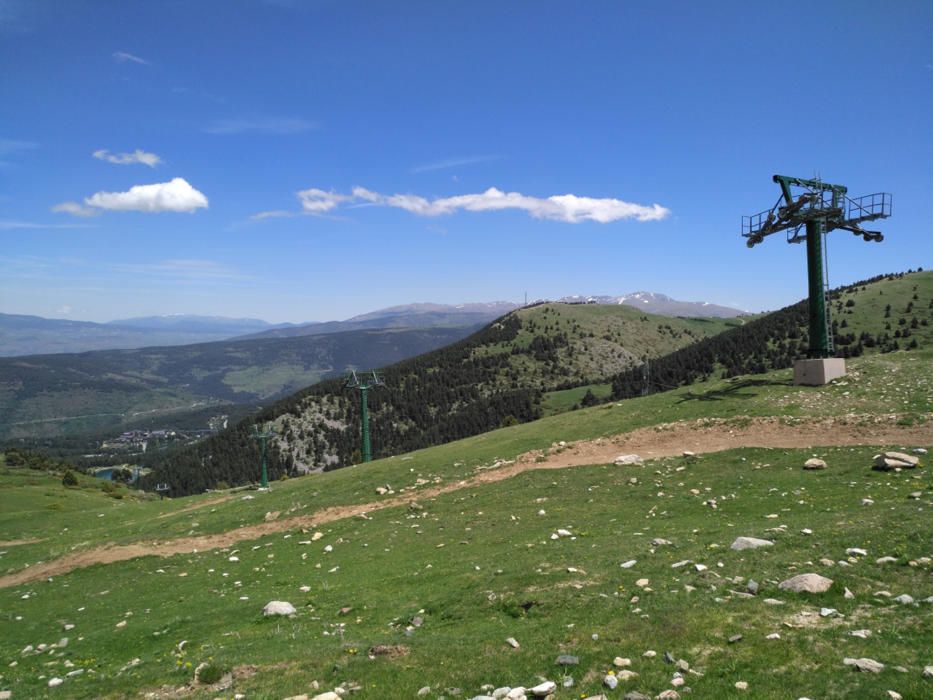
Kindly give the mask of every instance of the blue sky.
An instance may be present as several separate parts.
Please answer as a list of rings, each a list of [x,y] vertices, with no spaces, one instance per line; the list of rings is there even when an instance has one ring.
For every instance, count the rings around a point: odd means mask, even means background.
[[[736,2],[385,2],[257,0],[124,2],[0,0],[0,311],[97,321],[151,314],[197,313],[291,321],[336,319],[394,304],[424,301],[447,303],[652,291],[757,310],[778,308],[806,295],[805,250],[776,236],[750,251],[740,236],[741,217],[771,206],[779,195],[772,173],[821,178],[849,186],[850,193],[893,192],[894,217],[879,223],[886,240],[875,245],[838,230],[829,236],[830,280],[835,284],[933,263],[929,218],[933,195],[933,2],[825,2],[808,5]]]

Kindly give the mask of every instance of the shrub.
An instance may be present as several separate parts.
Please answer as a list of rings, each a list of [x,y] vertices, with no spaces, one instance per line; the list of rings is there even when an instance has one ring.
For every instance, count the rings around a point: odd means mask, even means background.
[[[73,471],[69,469],[65,471],[62,478],[62,482],[63,486],[68,487],[73,487],[78,485],[78,480],[76,476]]]

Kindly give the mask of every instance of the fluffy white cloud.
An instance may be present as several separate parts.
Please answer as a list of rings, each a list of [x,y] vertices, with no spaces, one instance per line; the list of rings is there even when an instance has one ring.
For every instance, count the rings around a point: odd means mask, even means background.
[[[304,211],[313,214],[320,214],[328,212],[336,208],[342,202],[350,201],[352,197],[347,195],[343,195],[314,188],[297,192],[297,195]]]
[[[100,149],[92,153],[93,157],[110,163],[123,165],[130,164],[144,164],[150,167],[154,167],[162,162],[161,158],[156,154],[147,152],[137,149],[131,153],[127,153],[111,154],[107,149]]]
[[[174,178],[170,182],[135,186],[124,192],[99,192],[83,200],[87,206],[103,210],[122,211],[137,211],[153,213],[166,211],[177,212],[192,212],[200,208],[208,208],[208,200],[206,196],[194,188],[184,178]]]
[[[113,59],[117,62],[121,63],[126,62],[131,62],[143,65],[151,65],[149,61],[129,53],[121,51],[117,51],[112,54]]]
[[[451,214],[461,210],[475,212],[498,211],[510,209],[524,211],[535,218],[572,223],[588,221],[607,223],[621,220],[654,221],[666,218],[671,212],[659,204],[646,205],[636,204],[613,198],[596,198],[566,194],[542,198],[490,188],[480,193],[430,199],[410,194],[385,195],[356,186],[348,196],[316,189],[305,190],[297,194],[305,212],[316,214],[332,211],[341,204],[354,202],[402,209],[419,216],[431,217]]]
[[[100,214],[100,210],[89,207],[73,201],[68,201],[56,205],[51,208],[52,211],[58,213],[66,213],[75,216],[88,217]]]

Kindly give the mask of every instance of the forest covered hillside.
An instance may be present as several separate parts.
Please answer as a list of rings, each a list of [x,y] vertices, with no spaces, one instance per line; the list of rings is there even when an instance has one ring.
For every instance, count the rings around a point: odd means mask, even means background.
[[[545,304],[516,311],[454,345],[384,368],[385,388],[369,392],[373,455],[385,457],[474,435],[507,425],[541,418],[548,397],[578,387],[611,387],[615,399],[642,394],[645,387],[644,359],[649,359],[649,393],[716,376],[726,377],[788,367],[806,351],[807,309],[804,301],[754,320],[676,319],[640,314],[629,307],[576,304]],[[311,470],[340,468],[359,461],[359,397],[343,388],[343,380],[329,380],[297,393],[193,447],[155,459],[151,479],[172,484],[176,495],[199,492],[221,481],[236,484],[254,479],[259,450],[249,434],[256,421],[276,430],[269,459],[271,477]],[[880,276],[833,291],[832,308],[837,346],[841,356],[929,346],[933,272],[913,272]],[[585,406],[598,401],[589,390],[581,403]]]

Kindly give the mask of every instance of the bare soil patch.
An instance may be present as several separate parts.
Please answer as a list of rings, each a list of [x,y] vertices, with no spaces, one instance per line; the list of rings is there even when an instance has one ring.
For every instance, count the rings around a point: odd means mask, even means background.
[[[505,480],[527,471],[611,463],[620,453],[635,453],[646,459],[676,456],[687,450],[700,454],[742,447],[799,448],[869,445],[888,446],[927,445],[933,436],[930,422],[906,426],[897,424],[898,416],[849,416],[831,418],[791,420],[774,417],[763,418],[709,419],[664,424],[610,437],[577,442],[555,450],[530,452],[494,469],[487,468],[466,479],[362,504],[330,507],[311,514],[245,526],[224,533],[121,545],[108,545],[71,554],[0,577],[0,589],[61,574],[89,565],[122,561],[144,556],[167,556],[232,546],[236,543],[294,529],[309,528],[382,509],[406,505],[417,499],[426,499],[462,489]],[[202,501],[191,509],[210,505],[212,501]]]
[[[178,510],[161,514],[157,517],[161,519],[184,513],[225,502],[233,497],[233,496],[229,494],[194,503]]]

